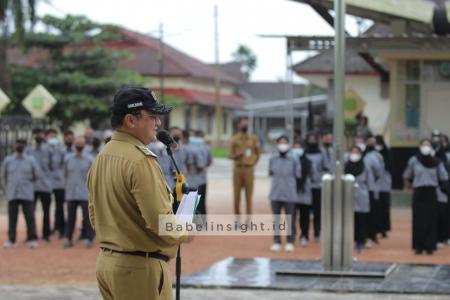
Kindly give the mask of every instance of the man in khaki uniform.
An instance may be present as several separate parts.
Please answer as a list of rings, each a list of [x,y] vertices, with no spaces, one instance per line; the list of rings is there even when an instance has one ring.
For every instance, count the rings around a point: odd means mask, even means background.
[[[239,132],[232,137],[229,148],[229,158],[234,160],[233,180],[234,194],[234,211],[236,215],[240,215],[240,201],[242,188],[245,188],[246,204],[246,212],[248,215],[252,215],[252,201],[254,178],[254,167],[259,159],[260,154],[260,150],[258,146],[258,139],[256,135],[250,134],[247,133],[248,127],[248,120],[242,119],[239,124]]]
[[[88,174],[89,206],[89,215],[101,248],[97,261],[96,273],[99,289],[104,299],[124,300],[157,299],[172,299],[172,286],[168,260],[176,255],[178,245],[186,239],[185,232],[159,235],[159,216],[169,217],[175,225],[172,209],[173,199],[155,155],[145,146],[155,140],[157,130],[161,123],[157,115],[168,114],[172,108],[158,103],[150,90],[143,88],[121,88],[113,98],[111,124],[115,131],[110,141],[96,158]]]

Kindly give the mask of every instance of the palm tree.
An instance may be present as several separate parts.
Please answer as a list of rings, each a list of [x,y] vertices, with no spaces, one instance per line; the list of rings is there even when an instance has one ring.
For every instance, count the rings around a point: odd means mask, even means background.
[[[9,37],[10,39],[9,29],[10,21],[14,22],[15,37],[18,44],[23,45],[27,22],[29,21],[31,30],[35,22],[35,14],[36,0],[0,0],[0,76],[0,88],[6,89],[7,85],[7,74],[6,70],[7,62],[7,51],[9,44]]]

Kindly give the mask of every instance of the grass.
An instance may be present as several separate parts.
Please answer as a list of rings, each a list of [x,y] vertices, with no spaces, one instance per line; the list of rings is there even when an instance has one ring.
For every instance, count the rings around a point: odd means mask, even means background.
[[[225,148],[213,148],[212,150],[212,154],[213,158],[227,158],[228,156],[228,150]]]

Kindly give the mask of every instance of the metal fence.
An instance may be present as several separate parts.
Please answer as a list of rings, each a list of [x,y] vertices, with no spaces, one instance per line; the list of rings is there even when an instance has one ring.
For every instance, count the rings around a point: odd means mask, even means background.
[[[13,151],[15,143],[17,139],[25,139],[30,143],[31,141],[32,129],[37,127],[45,129],[48,125],[48,121],[45,119],[33,119],[29,116],[0,116],[0,162],[3,161],[4,157]]]

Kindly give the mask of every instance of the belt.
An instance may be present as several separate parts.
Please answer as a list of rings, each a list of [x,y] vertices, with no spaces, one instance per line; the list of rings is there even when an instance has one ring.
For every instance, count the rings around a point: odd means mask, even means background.
[[[101,249],[104,251],[108,251],[112,253],[118,253],[126,255],[141,256],[139,257],[152,258],[159,259],[164,261],[167,262],[169,261],[169,257],[165,255],[161,254],[157,252],[153,252],[135,251],[120,251],[102,247]]]
[[[237,165],[234,167],[239,168],[249,168],[254,166],[252,165]]]

